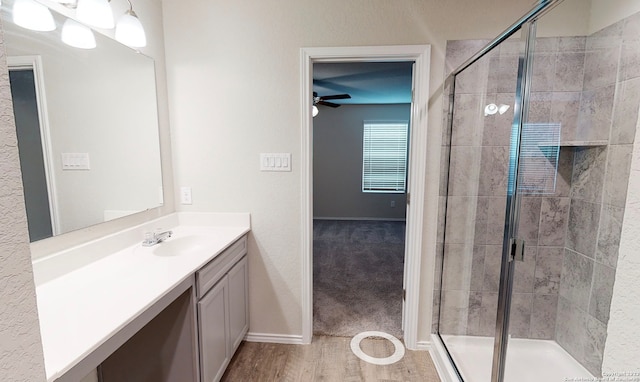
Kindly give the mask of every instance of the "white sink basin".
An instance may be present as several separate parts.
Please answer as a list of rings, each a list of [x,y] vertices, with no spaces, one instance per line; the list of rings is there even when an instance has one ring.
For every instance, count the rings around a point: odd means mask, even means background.
[[[196,235],[186,235],[188,236],[173,237],[166,240],[151,247],[152,252],[154,255],[167,257],[184,255],[204,248],[207,241],[208,241],[206,236]]]

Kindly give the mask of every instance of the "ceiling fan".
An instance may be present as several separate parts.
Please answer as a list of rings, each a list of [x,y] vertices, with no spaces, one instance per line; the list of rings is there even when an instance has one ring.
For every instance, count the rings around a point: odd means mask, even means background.
[[[342,105],[331,102],[327,102],[327,100],[348,99],[352,97],[348,94],[341,94],[322,96],[318,96],[317,92],[313,92],[313,105],[322,105],[334,108],[341,106]]]

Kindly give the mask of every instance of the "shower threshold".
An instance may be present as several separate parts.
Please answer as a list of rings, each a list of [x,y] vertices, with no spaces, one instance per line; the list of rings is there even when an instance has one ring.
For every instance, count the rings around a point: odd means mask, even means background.
[[[505,377],[505,382],[559,382],[585,380],[597,380],[589,372],[560,346],[554,341],[511,338],[508,344]],[[489,382],[491,378],[491,371],[494,341],[493,337],[442,335],[443,340],[465,382]],[[441,359],[447,359],[446,354],[440,354]],[[458,380],[450,377],[442,380]]]

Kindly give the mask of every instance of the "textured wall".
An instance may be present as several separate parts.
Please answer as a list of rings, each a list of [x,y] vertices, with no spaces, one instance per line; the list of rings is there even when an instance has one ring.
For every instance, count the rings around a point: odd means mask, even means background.
[[[313,193],[315,218],[354,218],[405,219],[406,194],[393,193],[362,193],[362,171],[363,125],[364,120],[392,121],[410,121],[411,104],[399,104],[397,105],[345,105],[337,109],[324,108],[313,120],[313,142],[314,186]],[[394,208],[390,207],[391,200],[397,204]]]
[[[34,382],[45,380],[44,364],[37,313],[35,290],[32,272],[29,242],[23,196],[22,185],[7,67],[2,35],[0,31],[0,217],[0,291],[0,380]]]

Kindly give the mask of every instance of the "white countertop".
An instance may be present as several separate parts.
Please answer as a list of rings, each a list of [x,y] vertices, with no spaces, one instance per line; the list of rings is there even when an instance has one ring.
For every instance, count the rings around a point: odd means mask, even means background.
[[[142,247],[140,243],[132,245],[79,267],[70,267],[70,271],[54,278],[40,277],[44,281],[36,285],[36,290],[47,381],[54,381],[81,361],[120,330],[223,251],[227,247],[250,230],[249,216],[245,213],[246,219],[231,219],[231,225],[226,225],[218,219],[212,219],[213,225],[187,225],[194,222],[201,223],[207,220],[201,213],[196,220],[180,218],[179,225],[167,228],[173,230],[174,234],[166,243],[189,235],[207,238],[204,242],[184,253],[173,256],[158,256],[152,252],[164,242],[153,247]],[[39,274],[60,266],[53,264],[56,256],[45,259],[52,265],[34,264],[37,281]],[[73,256],[99,248],[100,240],[73,249]],[[140,232],[154,226],[147,224],[132,229]],[[122,232],[127,235],[131,236],[131,232]]]

